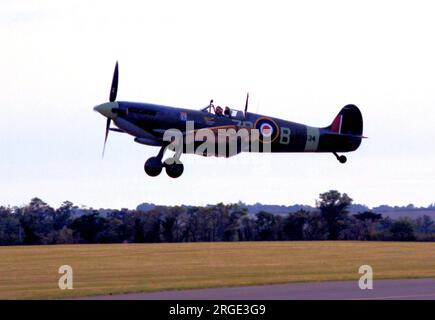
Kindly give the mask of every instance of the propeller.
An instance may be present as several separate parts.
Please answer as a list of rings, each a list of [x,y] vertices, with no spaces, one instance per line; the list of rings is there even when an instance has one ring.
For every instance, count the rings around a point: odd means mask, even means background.
[[[110,102],[114,102],[116,100],[118,88],[119,69],[118,65],[118,61],[116,61],[112,82],[109,99]],[[104,143],[103,148],[102,157],[104,157],[105,150],[106,144],[108,138],[109,130],[111,122],[111,118],[107,118],[106,126]]]
[[[245,119],[246,117],[248,108],[249,98],[249,92],[248,92],[246,97],[246,101],[245,106],[244,113]]]
[[[106,144],[108,137],[110,125],[111,123],[111,119],[109,118],[107,118],[106,127],[104,143],[103,147],[102,158],[104,157],[105,150]]]
[[[111,89],[110,94],[109,100],[110,102],[114,102],[116,99],[118,88],[118,78],[119,74],[118,67],[118,61],[117,61],[115,66],[114,73],[112,81]]]

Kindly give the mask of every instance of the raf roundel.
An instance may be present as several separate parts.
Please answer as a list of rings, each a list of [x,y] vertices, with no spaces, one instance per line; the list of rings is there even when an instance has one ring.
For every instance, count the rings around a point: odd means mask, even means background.
[[[276,122],[269,118],[265,117],[261,117],[256,120],[254,127],[255,128],[259,130],[260,137],[260,141],[263,143],[270,143],[277,139],[279,135],[279,128]]]

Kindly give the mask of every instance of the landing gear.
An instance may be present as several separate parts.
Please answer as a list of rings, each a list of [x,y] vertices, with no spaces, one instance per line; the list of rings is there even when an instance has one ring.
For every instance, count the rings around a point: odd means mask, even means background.
[[[166,171],[169,177],[173,178],[177,178],[181,176],[184,170],[184,165],[180,162],[182,161],[177,160],[174,158],[170,158],[166,160],[164,164]]]
[[[161,173],[163,166],[161,161],[162,160],[157,157],[151,157],[145,162],[144,169],[147,174],[152,177],[158,176]]]
[[[343,164],[346,163],[347,159],[347,157],[343,155],[339,156],[336,152],[333,152],[333,153],[339,162]]]
[[[144,165],[144,169],[147,175],[154,177],[158,176],[161,172],[164,166],[169,177],[173,178],[177,178],[181,176],[184,170],[184,166],[181,162],[177,156],[172,158],[168,158],[163,163],[162,160],[163,156],[166,149],[166,145],[161,147],[161,149],[156,157],[152,157],[147,160]]]

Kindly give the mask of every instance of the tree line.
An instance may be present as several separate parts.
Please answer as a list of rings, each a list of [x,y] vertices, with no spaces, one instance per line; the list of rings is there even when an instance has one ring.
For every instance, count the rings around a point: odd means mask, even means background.
[[[435,241],[435,230],[434,221],[426,215],[414,219],[408,218],[391,219],[371,211],[350,214],[347,210],[353,201],[347,194],[333,190],[320,194],[316,203],[317,211],[302,211],[280,215],[263,211],[254,215],[248,214],[247,209],[237,204],[219,204],[205,207],[159,206],[147,211],[125,209],[111,210],[80,209],[71,202],[65,201],[57,210],[38,198],[33,198],[29,204],[19,207],[8,207],[0,206],[0,245],[74,244],[81,243],[140,243],[185,242],[243,241],[324,240],[430,241]]]

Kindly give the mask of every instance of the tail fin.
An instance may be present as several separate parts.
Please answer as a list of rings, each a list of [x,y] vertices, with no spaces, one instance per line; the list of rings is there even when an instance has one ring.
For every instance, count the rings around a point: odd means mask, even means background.
[[[349,134],[361,136],[363,132],[363,122],[362,115],[359,109],[355,105],[349,104],[342,108],[338,115],[337,115],[332,123],[328,128],[331,132],[339,134]]]

